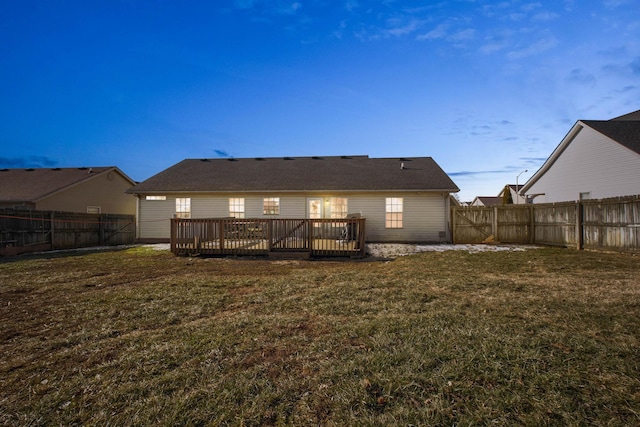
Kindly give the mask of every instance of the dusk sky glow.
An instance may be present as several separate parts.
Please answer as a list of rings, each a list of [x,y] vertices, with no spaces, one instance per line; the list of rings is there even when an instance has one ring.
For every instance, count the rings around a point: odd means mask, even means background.
[[[139,182],[186,158],[363,155],[374,157],[432,156],[460,188],[459,199],[497,195],[505,184],[524,183],[542,164],[578,119],[605,120],[640,109],[640,3],[636,0],[592,0],[490,1],[320,0],[138,1],[134,0],[50,1],[4,1],[0,18],[0,144],[0,168],[43,167],[116,166]]]

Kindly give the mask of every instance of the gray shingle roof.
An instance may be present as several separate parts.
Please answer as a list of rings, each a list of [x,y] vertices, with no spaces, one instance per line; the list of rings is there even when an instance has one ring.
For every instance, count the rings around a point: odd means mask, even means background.
[[[82,168],[54,168],[10,169],[0,169],[0,201],[15,202],[31,202],[39,200],[46,196],[101,174],[118,168],[112,167],[86,167]]]
[[[595,120],[581,120],[581,122],[635,152],[640,154],[640,121],[609,120],[605,121]]]
[[[351,191],[402,190],[439,191],[454,192],[460,190],[431,157],[395,158],[370,158],[366,156],[332,156],[325,157],[244,158],[234,159],[187,159],[140,183],[127,192],[134,193],[185,192],[247,192],[260,191],[264,192],[279,191],[287,192],[300,191]]]

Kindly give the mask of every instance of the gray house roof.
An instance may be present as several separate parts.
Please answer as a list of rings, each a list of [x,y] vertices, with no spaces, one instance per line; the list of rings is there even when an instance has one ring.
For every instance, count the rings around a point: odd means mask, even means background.
[[[0,201],[9,202],[34,202],[80,183],[111,171],[116,171],[134,184],[135,182],[129,178],[116,167],[111,166],[107,167],[56,168],[4,169],[0,169]]]
[[[370,158],[366,156],[331,156],[324,157],[245,158],[213,159],[187,159],[132,187],[128,192],[137,194],[148,193],[181,192],[245,192],[368,191],[399,190],[456,192],[460,190],[431,157],[393,158]]]
[[[622,145],[640,154],[640,120],[631,121],[633,120],[610,120],[606,121],[592,120],[582,120],[581,122]]]

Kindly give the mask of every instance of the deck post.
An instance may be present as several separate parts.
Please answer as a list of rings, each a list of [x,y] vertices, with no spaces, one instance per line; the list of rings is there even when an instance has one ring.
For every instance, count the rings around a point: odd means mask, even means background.
[[[220,253],[222,253],[224,249],[224,220],[218,220],[218,225],[219,243]]]
[[[358,220],[360,224],[359,228],[358,228],[360,233],[359,238],[359,242],[360,256],[364,258],[365,252],[365,230],[366,232],[365,225],[365,220],[366,219],[362,218]]]
[[[170,248],[171,252],[175,255],[177,255],[176,248],[176,242],[177,238],[176,231],[176,223],[175,225],[176,220],[177,219],[174,218],[170,219],[170,235],[171,233]]]
[[[308,238],[309,253],[310,257],[313,256],[313,229],[314,229],[313,225],[313,221],[314,220],[310,219],[307,222],[307,234]]]

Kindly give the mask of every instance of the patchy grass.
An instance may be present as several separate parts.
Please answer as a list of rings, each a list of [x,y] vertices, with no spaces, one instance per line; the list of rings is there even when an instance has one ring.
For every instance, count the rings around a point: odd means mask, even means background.
[[[469,254],[464,252],[422,253],[387,262],[327,262],[181,258],[143,247],[120,251],[61,255],[51,258],[24,257],[0,264],[0,423],[7,425],[568,425],[640,425],[640,264],[634,255],[584,252],[558,249]]]

